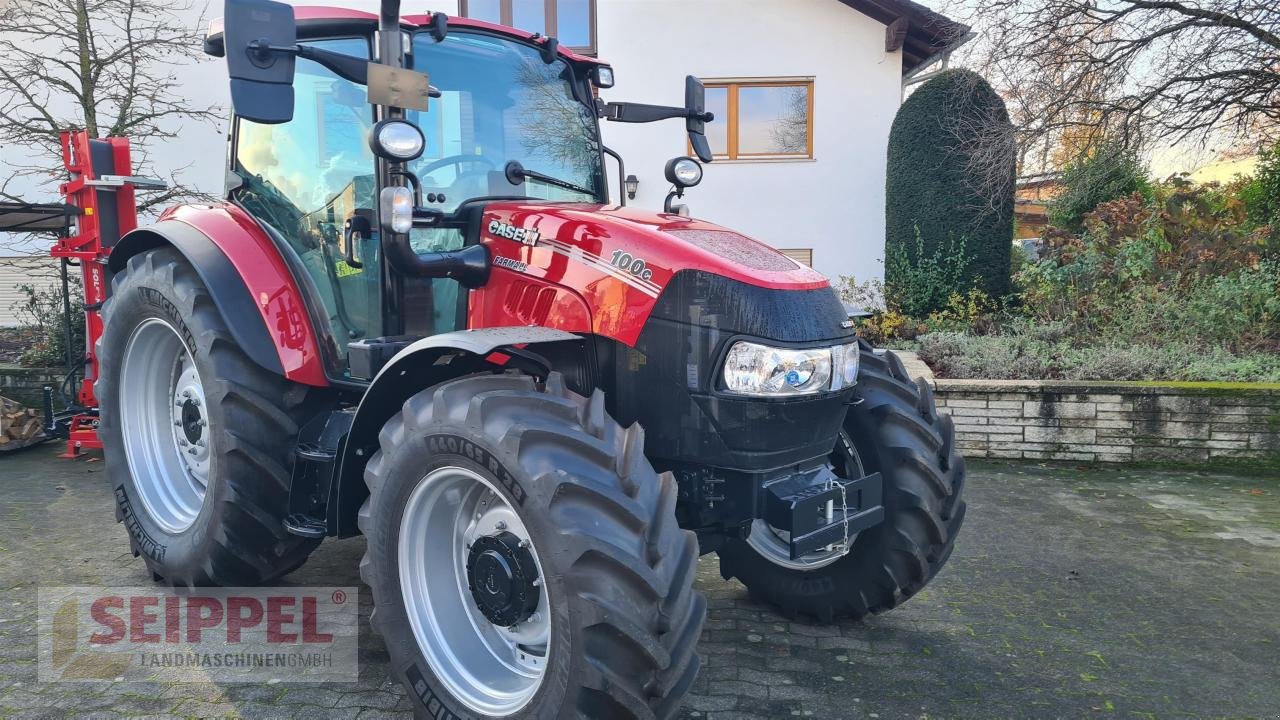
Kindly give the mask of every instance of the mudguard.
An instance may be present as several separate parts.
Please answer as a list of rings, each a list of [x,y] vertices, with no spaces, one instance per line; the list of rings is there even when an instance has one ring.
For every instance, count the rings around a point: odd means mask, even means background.
[[[453,378],[497,368],[490,355],[505,348],[581,341],[581,336],[559,330],[540,327],[499,327],[444,333],[416,341],[395,355],[379,372],[370,384],[358,407],[346,440],[339,451],[339,469],[329,493],[327,525],[329,534],[344,537],[358,533],[355,517],[368,492],[362,476],[369,457],[378,449],[378,435],[384,424],[402,407],[404,402],[419,391]]]
[[[318,340],[307,311],[303,293],[271,238],[243,210],[226,203],[214,206],[184,206],[166,211],[157,223],[129,232],[114,246],[107,264],[112,274],[123,270],[131,256],[153,248],[170,244],[185,256],[198,273],[237,343],[256,363],[297,383],[319,387],[328,386]]]

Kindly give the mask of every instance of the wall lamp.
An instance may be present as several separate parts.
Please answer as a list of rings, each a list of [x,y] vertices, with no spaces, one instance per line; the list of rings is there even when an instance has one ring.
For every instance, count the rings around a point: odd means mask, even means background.
[[[640,182],[636,175],[632,174],[626,177],[624,182],[626,191],[629,199],[634,200],[638,192]]]

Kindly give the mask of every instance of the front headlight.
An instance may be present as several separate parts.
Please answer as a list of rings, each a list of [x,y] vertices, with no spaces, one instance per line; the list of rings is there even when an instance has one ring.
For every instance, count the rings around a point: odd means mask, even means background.
[[[858,367],[858,347],[857,343],[826,348],[794,349],[771,347],[741,340],[730,348],[723,370],[723,378],[726,390],[736,394],[759,397],[781,397],[807,395],[847,388],[856,382]]]

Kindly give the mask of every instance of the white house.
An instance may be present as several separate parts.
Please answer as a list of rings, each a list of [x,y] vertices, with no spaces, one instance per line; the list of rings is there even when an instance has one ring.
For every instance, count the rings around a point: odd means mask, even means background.
[[[882,272],[886,154],[889,129],[902,97],[904,77],[943,57],[967,28],[909,0],[428,0],[419,7],[405,2],[405,13],[432,10],[495,21],[556,36],[563,44],[608,61],[614,68],[618,85],[602,94],[609,100],[681,105],[685,75],[693,74],[706,81],[710,108],[717,116],[707,131],[719,159],[707,168],[704,181],[684,198],[693,215],[726,225],[786,251],[829,276],[879,277]],[[625,158],[627,171],[641,182],[634,204],[660,209],[668,189],[663,170],[669,158],[690,153],[680,121],[669,121],[647,125],[604,123],[605,142]],[[225,128],[189,123],[178,130],[180,142],[158,143],[150,150],[159,175],[176,170],[196,188],[216,195],[224,183]],[[175,83],[209,103],[229,107],[225,63],[207,57],[203,62],[174,66]],[[180,13],[195,25],[221,15],[223,0],[197,0]],[[376,11],[379,0],[288,0],[297,5],[334,5]],[[0,148],[0,156],[15,152],[21,162],[22,149]],[[38,242],[17,251],[43,253]],[[610,176],[616,186],[615,168],[610,161]]]
[[[781,249],[835,279],[842,275],[881,276],[884,243],[886,150],[890,126],[901,101],[904,76],[943,54],[968,28],[907,0],[432,0],[434,9],[507,24],[556,36],[562,43],[611,63],[618,85],[602,93],[608,100],[681,105],[685,75],[694,74],[707,84],[709,109],[717,115],[707,132],[718,159],[707,168],[702,185],[690,191],[685,200],[693,215],[727,225]],[[663,172],[667,159],[689,153],[681,122],[642,125],[605,124],[604,141],[625,158],[627,172],[641,181],[633,204],[660,208],[669,188]]]

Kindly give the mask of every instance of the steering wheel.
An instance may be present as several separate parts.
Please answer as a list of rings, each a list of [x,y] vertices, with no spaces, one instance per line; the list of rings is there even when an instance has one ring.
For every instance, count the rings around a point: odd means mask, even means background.
[[[456,154],[433,161],[428,164],[418,173],[420,177],[425,177],[436,171],[446,167],[463,165],[471,163],[485,166],[485,172],[496,169],[496,164],[485,156],[472,154]],[[459,170],[458,176],[459,180],[464,174]]]

